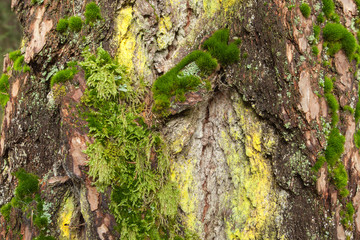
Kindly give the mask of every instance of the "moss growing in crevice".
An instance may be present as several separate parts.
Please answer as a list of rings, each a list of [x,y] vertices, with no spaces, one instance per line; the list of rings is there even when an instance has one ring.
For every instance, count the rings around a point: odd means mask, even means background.
[[[306,3],[302,3],[300,6],[300,10],[302,14],[305,18],[309,18],[310,14],[311,14],[311,10],[310,6]]]
[[[17,209],[16,213],[21,212],[21,216],[18,216],[20,220],[22,218],[28,219],[30,217],[31,222],[36,226],[39,231],[39,236],[35,237],[34,240],[41,240],[45,239],[50,240],[55,240],[55,238],[51,236],[48,236],[48,226],[50,219],[45,215],[44,206],[44,202],[41,198],[40,193],[39,181],[37,176],[33,174],[27,173],[24,169],[20,169],[14,173],[15,176],[18,180],[18,184],[14,192],[14,196],[9,203],[6,204],[1,207],[0,211],[6,221],[10,222],[10,215],[13,210]]]
[[[98,20],[102,19],[100,9],[98,5],[94,2],[91,2],[86,5],[85,13],[84,13],[86,20],[86,24],[92,24],[97,20]]]
[[[51,88],[52,87],[57,83],[63,83],[72,79],[73,79],[74,75],[78,72],[76,68],[74,67],[70,67],[72,68],[68,68],[63,70],[58,71],[51,79],[50,84]]]
[[[0,78],[0,103],[2,107],[6,107],[5,106],[9,99],[9,93],[8,95],[9,85],[9,79],[8,75],[4,74],[2,74]]]

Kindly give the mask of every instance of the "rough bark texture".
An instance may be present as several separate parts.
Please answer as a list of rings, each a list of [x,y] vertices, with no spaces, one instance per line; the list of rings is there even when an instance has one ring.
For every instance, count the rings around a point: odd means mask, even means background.
[[[128,68],[129,75],[135,82],[142,78],[151,85],[157,77],[165,73],[191,51],[199,48],[200,44],[216,30],[226,27],[230,29],[230,39],[242,38],[241,51],[242,57],[238,63],[219,70],[211,77],[212,91],[203,94],[191,93],[187,95],[187,101],[180,106],[173,106],[172,115],[165,120],[148,113],[148,118],[160,122],[160,129],[167,143],[171,161],[171,179],[177,182],[180,192],[179,211],[186,227],[196,232],[201,239],[335,239],[360,239],[360,195],[358,191],[360,156],[354,142],[354,133],[358,128],[353,115],[341,109],[339,129],[346,139],[342,160],[349,176],[348,187],[350,195],[342,199],[331,181],[325,164],[317,174],[310,169],[326,146],[326,122],[331,123],[330,112],[318,82],[327,74],[337,77],[334,93],[342,108],[346,105],[355,106],[357,102],[357,81],[350,69],[356,69],[354,61],[350,63],[343,51],[339,51],[331,62],[331,67],[324,67],[321,63],[322,55],[312,56],[309,39],[319,11],[314,10],[308,19],[304,18],[299,9],[300,2],[236,0],[176,0],[98,1],[105,21],[97,33],[86,27],[80,34],[71,34],[66,38],[55,31],[57,20],[65,15],[83,15],[85,4],[83,0],[61,1],[46,1],[34,5],[29,1],[12,0],[12,6],[23,26],[25,43],[21,48],[31,69],[31,73],[10,73],[10,100],[6,105],[0,145],[1,149],[0,206],[12,199],[17,180],[10,174],[21,167],[41,177],[44,200],[50,204],[48,210],[51,216],[50,232],[58,239],[117,239],[121,236],[114,229],[115,221],[108,209],[108,196],[98,192],[87,175],[87,157],[83,152],[91,140],[87,135],[86,123],[76,115],[76,108],[86,87],[84,74],[80,72],[73,80],[65,84],[66,88],[61,98],[53,99],[54,89],[50,88],[49,79],[56,70],[72,59],[80,58],[80,45],[88,45],[94,48],[101,43]],[[0,218],[0,239],[29,239],[37,234],[30,223],[13,216],[7,229],[4,218]],[[340,1],[335,4],[342,23],[350,28],[352,18],[357,15],[356,5],[350,1]],[[350,200],[355,208],[354,222],[346,230],[340,222],[340,212]],[[6,58],[4,69],[12,63]],[[321,37],[318,46],[321,51],[323,42]],[[291,4],[296,4],[293,9],[287,7]],[[320,3],[313,3],[313,10]]]

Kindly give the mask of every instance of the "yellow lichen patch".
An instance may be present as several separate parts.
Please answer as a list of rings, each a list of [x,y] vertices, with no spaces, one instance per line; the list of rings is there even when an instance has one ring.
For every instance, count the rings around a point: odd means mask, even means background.
[[[196,214],[197,200],[195,194],[194,195],[195,189],[195,183],[193,178],[194,172],[194,167],[196,163],[194,160],[190,159],[187,160],[183,158],[172,164],[171,173],[171,180],[177,183],[180,191],[180,206],[184,212],[186,216],[185,222],[189,230],[199,232],[200,228],[200,222],[196,218]]]
[[[207,14],[208,15],[212,15],[216,12],[220,10],[224,11],[225,13],[229,11],[232,6],[236,3],[236,0],[203,0],[203,4],[204,10]]]
[[[136,74],[141,76],[148,75],[150,71],[146,65],[146,56],[143,48],[141,39],[137,39],[137,34],[139,30],[141,23],[134,20],[133,15],[134,9],[131,7],[126,7],[121,10],[118,16],[116,21],[117,25],[117,29],[116,38],[118,44],[117,57],[119,64],[126,66],[128,69],[129,75],[132,76],[136,71]]]
[[[188,135],[189,133],[187,129],[185,128],[181,133],[177,135],[177,139],[172,143],[171,150],[176,154],[181,152],[183,148],[184,144],[188,139]]]
[[[61,240],[67,240],[72,239],[70,240],[76,239],[76,234],[71,234],[71,232],[72,232],[70,228],[73,215],[75,208],[74,199],[71,195],[71,197],[67,197],[62,204],[60,211],[58,220],[59,228],[61,232],[59,238]]]
[[[262,123],[251,110],[246,109],[241,100],[236,108],[236,112],[244,135],[243,143],[238,143],[233,141],[233,137],[234,133],[222,131],[220,145],[225,151],[227,161],[231,174],[235,190],[227,195],[226,199],[231,199],[231,205],[232,213],[230,217],[226,219],[227,229],[227,234],[229,239],[239,239],[244,240],[257,239],[261,237],[265,239],[276,239],[276,234],[272,231],[269,228],[277,215],[276,190],[273,181],[270,163],[265,157],[266,152],[262,147],[263,144],[271,145],[275,144],[275,136],[264,136],[262,129]],[[239,148],[237,144],[244,144],[244,149]],[[266,142],[262,139],[271,139],[272,143]],[[273,135],[272,132],[267,134]]]
[[[167,16],[160,19],[159,28],[158,32],[157,33],[157,41],[159,49],[163,49],[167,48],[167,47],[172,40],[173,38],[173,34],[169,32],[172,28],[172,24],[170,16]]]

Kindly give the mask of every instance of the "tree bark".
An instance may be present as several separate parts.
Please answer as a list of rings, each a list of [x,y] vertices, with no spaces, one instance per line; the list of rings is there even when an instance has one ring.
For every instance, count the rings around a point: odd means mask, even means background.
[[[356,61],[349,61],[344,51],[340,50],[329,61],[330,66],[325,66],[326,57],[322,35],[317,45],[323,52],[316,57],[312,52],[313,25],[321,11],[321,3],[310,4],[313,10],[309,18],[303,17],[299,8],[300,2],[289,3],[281,0],[268,1],[200,0],[175,1],[159,0],[117,1],[112,0],[98,1],[104,21],[99,21],[95,27],[86,26],[80,33],[59,34],[56,30],[57,21],[65,16],[79,15],[84,19],[86,1],[45,1],[34,4],[29,1],[12,0],[12,7],[24,28],[24,43],[21,49],[31,70],[27,73],[10,71],[10,99],[5,109],[0,146],[1,153],[0,206],[10,202],[18,180],[10,174],[21,168],[40,176],[42,197],[48,205],[48,212],[51,216],[50,233],[57,239],[122,239],[121,233],[115,231],[116,221],[109,208],[111,191],[101,193],[92,184],[93,180],[88,176],[87,155],[83,152],[94,139],[87,134],[86,121],[79,116],[77,107],[86,88],[84,72],[77,73],[73,80],[63,84],[66,89],[61,97],[53,99],[55,88],[50,87],[50,77],[70,61],[81,59],[81,48],[88,46],[92,51],[101,45],[127,69],[129,77],[137,84],[142,80],[149,84],[144,115],[147,123],[156,123],[166,143],[171,166],[170,179],[176,183],[180,192],[178,211],[183,226],[198,235],[199,239],[348,239],[358,239],[360,231],[360,200],[358,191],[360,154],[353,140],[358,127],[353,114],[343,109],[346,104],[355,109],[358,99],[358,79],[353,75],[357,68]],[[151,112],[152,97],[151,86],[157,78],[168,71],[190,52],[200,48],[201,44],[217,30],[223,28],[230,29],[230,42],[241,39],[239,62],[219,69],[210,77],[212,90],[207,92],[192,92],[187,94],[185,103],[173,103],[170,117],[163,118]],[[338,127],[345,140],[345,150],[341,157],[348,176],[347,188],[350,194],[342,198],[326,163],[315,173],[311,168],[326,149],[332,113],[328,107],[323,88],[319,84],[325,76],[336,77],[333,93],[340,105]],[[19,219],[13,211],[9,222],[0,217],[0,235],[2,239],[29,239],[39,233],[26,219]],[[335,7],[341,21],[352,33],[351,22],[357,11],[356,4],[340,1]],[[354,221],[346,225],[341,223],[346,204],[351,202],[355,208]],[[5,58],[4,69],[13,64],[9,59]]]

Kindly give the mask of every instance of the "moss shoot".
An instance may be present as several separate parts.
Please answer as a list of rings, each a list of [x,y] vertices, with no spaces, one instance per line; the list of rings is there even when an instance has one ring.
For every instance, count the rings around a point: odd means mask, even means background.
[[[326,17],[329,18],[334,14],[335,9],[335,5],[333,1],[334,0],[322,0],[323,4],[323,9],[322,9]]]
[[[336,23],[327,23],[323,30],[323,36],[325,40],[331,43],[335,43],[338,45],[330,47],[331,48],[337,48],[331,53],[336,53],[340,48],[343,49],[348,58],[351,60],[354,53],[356,49],[357,43],[356,45],[356,40],[352,33],[348,31],[345,27],[340,24]]]
[[[0,78],[0,103],[2,107],[6,107],[5,106],[9,99],[9,93],[8,95],[9,85],[9,79],[8,75],[4,74],[2,74]]]
[[[57,72],[51,79],[50,86],[52,87],[57,83],[62,83],[70,80],[73,79],[74,75],[78,72],[76,68],[75,67],[71,67]]]
[[[69,24],[68,19],[64,18],[66,19],[59,19],[56,29],[58,32],[63,33],[67,31]]]
[[[300,10],[302,14],[305,18],[309,18],[310,14],[311,14],[311,10],[310,6],[306,3],[302,3],[300,6]]]
[[[82,21],[80,17],[76,16],[72,16],[71,18],[70,16],[68,23],[69,21],[69,29],[72,31],[76,32],[80,32],[82,28]]]
[[[91,2],[86,5],[85,13],[84,13],[86,20],[86,24],[91,24],[98,20],[102,19],[101,15],[100,8],[95,2]]]

